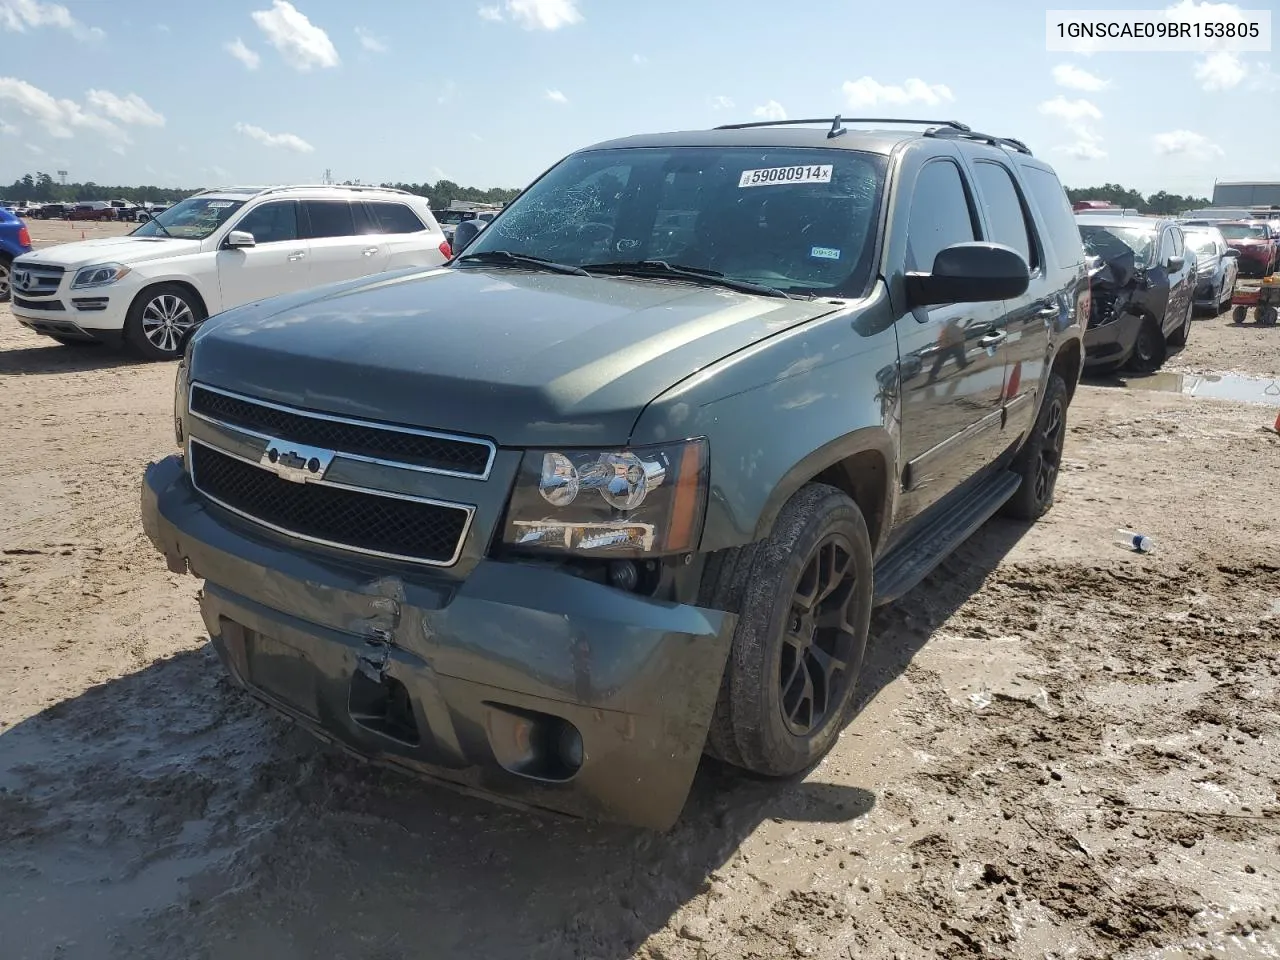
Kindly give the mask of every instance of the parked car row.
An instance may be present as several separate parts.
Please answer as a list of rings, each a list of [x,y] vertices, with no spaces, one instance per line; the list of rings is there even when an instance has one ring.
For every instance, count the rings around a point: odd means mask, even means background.
[[[439,265],[450,256],[449,248],[424,199],[395,190],[348,187],[280,187],[206,191],[153,214],[126,236],[94,239],[47,248],[13,262],[13,315],[27,327],[64,344],[120,338],[145,358],[177,358],[183,334],[207,317],[243,303],[390,270]]]
[[[196,196],[119,241],[98,241],[30,269],[46,301],[72,299],[77,281],[189,330],[204,312],[225,311],[197,327],[180,353],[173,420],[180,453],[150,466],[141,487],[143,527],[172,569],[210,578],[200,596],[215,649],[236,682],[307,728],[380,761],[527,804],[666,828],[678,817],[703,752],[764,776],[791,777],[815,764],[833,746],[851,713],[873,607],[902,596],[997,511],[1031,522],[1051,507],[1082,357],[1089,290],[1083,246],[1067,197],[1053,169],[1019,142],[953,123],[877,121],[878,130],[847,128],[840,117],[626,138],[573,152],[520,194],[482,230],[474,220],[456,224],[457,255],[438,268],[364,278],[261,300],[267,291],[193,302],[198,262],[223,288],[244,280],[248,253],[270,257],[271,270],[314,269],[355,229],[357,256],[378,256],[384,241],[435,267],[446,254],[442,234],[424,203],[394,192],[232,192]],[[133,254],[182,244],[183,271]]]
[[[122,200],[106,201],[82,201],[74,203],[18,203],[6,202],[3,206],[16,216],[27,219],[54,219],[141,222],[168,208],[169,204],[135,204]]]

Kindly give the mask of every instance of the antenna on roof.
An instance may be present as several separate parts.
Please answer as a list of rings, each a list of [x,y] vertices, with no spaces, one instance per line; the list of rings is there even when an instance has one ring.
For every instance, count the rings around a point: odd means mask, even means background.
[[[846,129],[843,125],[841,116],[837,114],[834,118],[831,129],[827,132],[827,138],[832,139],[847,133]]]

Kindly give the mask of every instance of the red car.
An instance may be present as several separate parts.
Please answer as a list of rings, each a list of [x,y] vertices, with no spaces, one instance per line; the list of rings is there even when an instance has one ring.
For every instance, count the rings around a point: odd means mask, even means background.
[[[113,220],[117,218],[116,210],[107,202],[87,202],[77,204],[67,215],[68,220],[82,220],[105,221]]]
[[[1273,239],[1268,224],[1261,221],[1229,221],[1216,224],[1230,247],[1239,251],[1239,277],[1260,278],[1270,275],[1275,270],[1280,254],[1280,243]]]

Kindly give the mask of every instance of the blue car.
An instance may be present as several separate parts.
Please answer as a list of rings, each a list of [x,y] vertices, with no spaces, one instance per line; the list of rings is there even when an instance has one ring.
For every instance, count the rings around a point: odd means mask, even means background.
[[[11,294],[11,281],[12,263],[15,258],[31,251],[30,235],[24,222],[12,214],[9,210],[0,208],[0,303],[9,301]]]

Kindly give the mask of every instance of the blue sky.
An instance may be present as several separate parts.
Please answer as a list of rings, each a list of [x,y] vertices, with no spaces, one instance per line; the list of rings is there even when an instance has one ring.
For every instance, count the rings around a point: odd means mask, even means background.
[[[176,186],[317,181],[328,168],[340,179],[419,181],[447,178],[472,186],[521,186],[570,150],[608,137],[770,117],[853,114],[959,119],[979,129],[1022,139],[1054,164],[1068,186],[1117,182],[1142,190],[1209,195],[1214,179],[1280,179],[1280,77],[1268,67],[1274,54],[1121,53],[1084,55],[1045,52],[1044,6],[1007,0],[893,2],[725,0],[373,0],[359,3],[330,0],[0,0],[0,183],[34,170],[68,169],[71,180]]]

